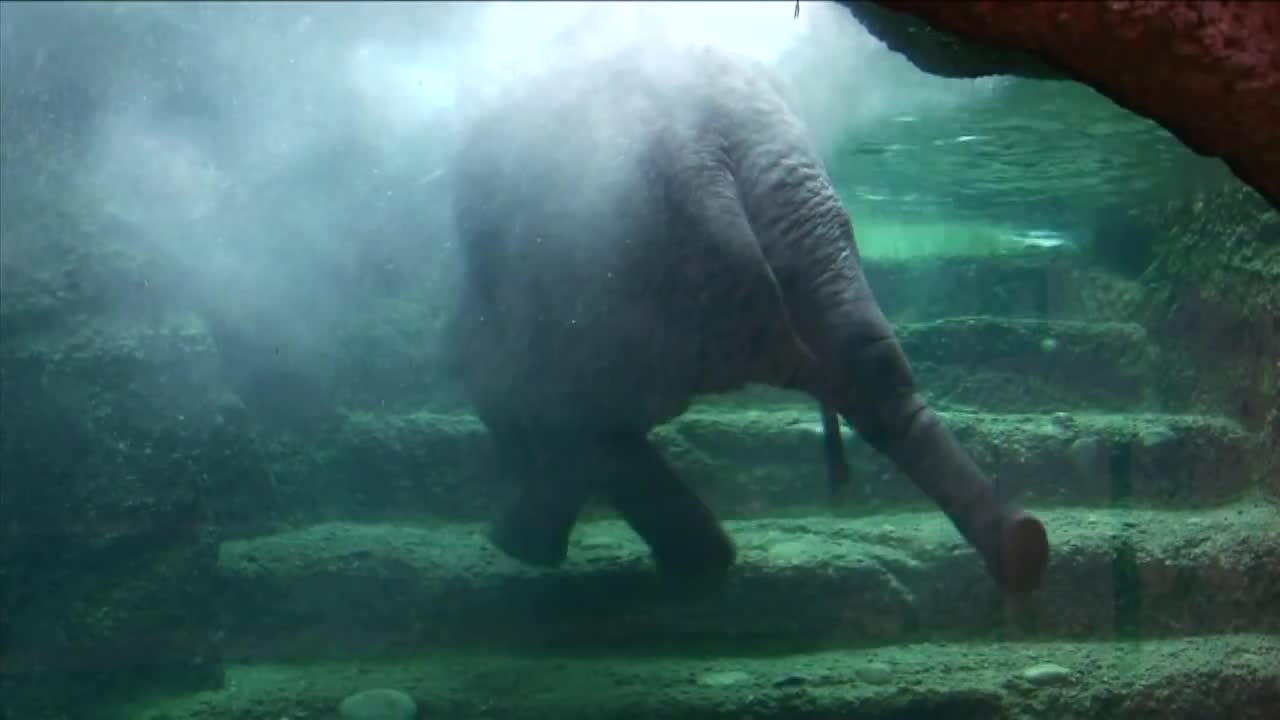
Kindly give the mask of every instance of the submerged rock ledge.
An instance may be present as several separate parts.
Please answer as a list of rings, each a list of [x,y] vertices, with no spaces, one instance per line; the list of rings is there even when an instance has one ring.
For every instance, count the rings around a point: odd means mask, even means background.
[[[942,412],[952,431],[1006,492],[1036,506],[1105,504],[1122,495],[1142,503],[1166,507],[1206,506],[1235,500],[1252,492],[1257,477],[1248,460],[1255,439],[1228,419],[1191,415],[1071,413],[1046,414],[956,412]],[[494,470],[490,437],[472,415],[424,413],[398,414],[353,414],[326,451],[331,464],[316,471],[329,473],[332,485],[357,498],[358,520],[429,516],[444,521],[478,521],[490,518],[510,494],[510,479]],[[740,518],[794,514],[826,507],[827,499],[818,411],[810,402],[752,409],[708,406],[695,409],[653,433],[654,443],[719,513]],[[860,440],[848,440],[855,487],[839,512],[861,514],[927,507],[927,500],[906,478]]]
[[[443,646],[631,648],[808,649],[829,644],[871,645],[943,638],[1079,638],[1280,629],[1280,574],[1280,510],[1261,503],[1194,513],[1148,510],[1049,510],[1041,513],[1055,548],[1043,588],[1019,608],[1004,605],[973,553],[939,513],[901,514],[854,520],[816,517],[733,522],[727,525],[739,545],[739,565],[721,586],[681,586],[658,580],[641,543],[618,521],[587,522],[576,531],[566,568],[544,573],[502,557],[485,542],[482,526],[413,527],[332,523],[259,538],[224,543],[220,557],[221,607],[228,658],[258,661],[297,657],[409,654]]]
[[[1097,642],[920,644],[859,651],[839,651],[771,657],[702,656],[669,657],[457,655],[443,653],[401,662],[229,666],[227,689],[122,708],[119,720],[278,720],[283,717],[329,717],[345,695],[372,686],[401,687],[417,700],[424,718],[531,720],[634,720],[845,718],[852,720],[923,718],[1034,720],[1052,717],[1102,717],[1119,720],[1159,717],[1171,720],[1198,720],[1213,717],[1259,720],[1280,703],[1280,640],[1273,636],[1235,635],[1130,643]],[[1037,685],[1037,668],[1051,663],[1067,671]]]

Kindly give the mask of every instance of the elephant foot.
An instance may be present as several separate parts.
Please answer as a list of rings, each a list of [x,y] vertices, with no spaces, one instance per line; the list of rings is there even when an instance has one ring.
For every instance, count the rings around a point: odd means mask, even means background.
[[[606,475],[605,491],[608,499],[628,524],[648,544],[660,574],[683,579],[711,579],[723,576],[735,562],[736,550],[717,517],[674,471],[644,437],[614,442],[612,457],[616,463],[615,472]]]
[[[1049,545],[1046,531],[1042,523],[1034,516],[1022,510],[1016,510],[1004,521],[1001,533],[1001,562],[998,581],[1006,591],[1015,594],[1024,594],[1033,591],[1040,585],[1049,560]]]
[[[526,473],[516,499],[491,526],[488,537],[491,543],[507,556],[530,565],[551,568],[560,566],[567,557],[570,536],[581,511],[593,494],[594,484],[571,452],[552,442],[544,442],[520,447],[512,443],[507,452],[517,447],[523,452],[521,468],[510,468],[514,472]]]
[[[517,502],[492,524],[488,537],[491,543],[507,556],[526,564],[548,568],[559,567],[567,557],[569,539],[576,518],[566,519],[563,514],[550,515]]]

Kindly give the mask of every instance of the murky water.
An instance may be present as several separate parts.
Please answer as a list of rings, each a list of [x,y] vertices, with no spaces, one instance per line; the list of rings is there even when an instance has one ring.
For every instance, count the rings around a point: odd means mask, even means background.
[[[1221,161],[1196,155],[1162,127],[1119,106],[1087,86],[1067,81],[1007,80],[988,96],[940,113],[897,116],[872,128],[862,128],[837,150],[832,171],[854,209],[876,216],[913,220],[944,217],[952,221],[974,220],[1005,221],[1033,226],[1070,227],[1099,210],[1140,205],[1152,198],[1177,196],[1185,188],[1222,181],[1230,173]]]

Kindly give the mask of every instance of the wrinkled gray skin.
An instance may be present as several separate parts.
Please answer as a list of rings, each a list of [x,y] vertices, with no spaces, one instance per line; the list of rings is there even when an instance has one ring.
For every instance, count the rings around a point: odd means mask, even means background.
[[[823,407],[828,459],[835,480],[843,473],[836,412],[935,501],[982,558],[999,586],[1014,593],[1037,587],[1049,555],[1044,528],[1035,518],[997,497],[988,481],[916,392],[907,360],[863,275],[850,221],[805,133],[765,66],[715,51],[660,47],[623,49],[608,59],[565,69],[528,84],[466,128],[456,168],[455,214],[464,260],[464,287],[450,338],[463,386],[521,487],[520,496],[493,527],[492,539],[504,552],[526,562],[553,567],[565,560],[570,532],[585,501],[601,493],[649,545],[660,570],[675,575],[717,575],[734,563],[735,549],[716,518],[648,442],[647,431],[683,413],[696,397],[758,383],[807,392]]]

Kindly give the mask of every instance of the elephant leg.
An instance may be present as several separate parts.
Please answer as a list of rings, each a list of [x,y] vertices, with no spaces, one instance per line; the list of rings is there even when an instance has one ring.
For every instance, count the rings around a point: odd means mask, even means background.
[[[678,475],[645,436],[628,436],[610,438],[607,467],[601,468],[604,495],[629,525],[649,546],[660,572],[669,576],[689,578],[721,576],[735,563],[736,549],[712,511]]]
[[[518,492],[513,501],[492,524],[489,539],[503,553],[524,563],[544,567],[558,567],[566,559],[570,536],[581,511],[596,489],[590,469],[584,465],[572,438],[534,436],[513,432],[494,434],[505,471],[518,476]]]
[[[698,249],[691,259],[664,260],[663,272],[672,272],[683,279],[683,288],[692,288],[700,306],[725,309],[714,320],[699,327],[701,344],[699,358],[702,393],[738,389],[745,381],[809,391],[820,376],[817,358],[796,332],[791,311],[749,219],[739,191],[739,183],[728,167],[714,162],[668,177],[670,198],[678,206],[673,210],[691,241],[686,245]],[[669,158],[668,166],[683,167],[691,161],[687,155]],[[741,368],[748,358],[746,372],[725,373],[726,368]],[[682,304],[670,310],[680,315],[688,311]],[[682,293],[677,296],[683,304],[688,296]]]

